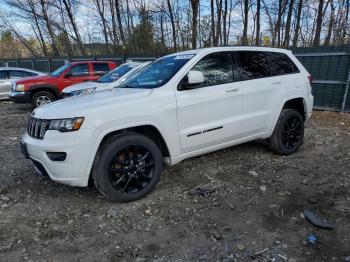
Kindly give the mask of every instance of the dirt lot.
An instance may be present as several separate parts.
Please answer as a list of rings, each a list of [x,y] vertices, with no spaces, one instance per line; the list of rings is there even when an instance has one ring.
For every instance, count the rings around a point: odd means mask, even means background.
[[[20,135],[25,131],[26,117],[31,108],[0,101],[0,261],[214,261],[350,261],[350,115],[326,112],[315,112],[311,121],[307,125],[305,143],[299,152],[287,157],[276,156],[259,143],[250,143],[185,161],[173,167],[167,169],[155,191],[144,199],[128,204],[111,203],[92,188],[79,189],[57,184],[44,177],[37,176],[31,162],[22,157],[18,146]],[[336,225],[335,230],[318,229],[306,221],[301,214],[304,209],[314,210],[320,217],[325,218]],[[306,238],[312,232],[318,239],[316,246],[306,246]],[[216,191],[203,195],[193,194],[198,187],[205,187]],[[259,250],[263,252],[254,256]]]

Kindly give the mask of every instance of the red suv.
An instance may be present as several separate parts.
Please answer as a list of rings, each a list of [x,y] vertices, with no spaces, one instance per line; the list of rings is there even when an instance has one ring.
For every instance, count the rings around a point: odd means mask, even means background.
[[[60,98],[62,90],[68,86],[83,82],[96,80],[103,75],[116,67],[116,64],[112,62],[98,61],[85,61],[81,62],[76,62],[68,63],[46,76],[40,76],[23,79],[15,82],[12,87],[10,94],[10,98],[13,102],[20,103],[30,103],[35,107],[41,106],[56,100]]]

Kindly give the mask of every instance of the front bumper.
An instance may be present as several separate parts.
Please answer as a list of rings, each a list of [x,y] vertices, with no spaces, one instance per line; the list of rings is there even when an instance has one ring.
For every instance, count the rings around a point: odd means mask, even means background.
[[[49,130],[46,132],[43,140],[34,138],[30,136],[26,133],[21,140],[21,148],[22,152],[25,156],[33,161],[36,167],[40,164],[43,168],[40,173],[46,173],[53,181],[72,186],[84,187],[88,185],[89,177],[93,159],[91,153],[93,150],[94,145],[92,141],[96,141],[92,137],[92,129],[82,129],[75,132],[60,133],[62,132]],[[65,152],[67,155],[65,161],[54,161],[49,158],[46,152]]]
[[[29,92],[19,92],[11,90],[9,94],[9,97],[12,102],[19,103],[29,103],[30,101],[31,93]]]

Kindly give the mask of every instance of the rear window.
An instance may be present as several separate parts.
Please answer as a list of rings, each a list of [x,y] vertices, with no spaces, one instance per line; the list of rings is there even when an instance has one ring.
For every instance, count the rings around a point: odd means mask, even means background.
[[[248,80],[262,78],[271,76],[270,72],[269,65],[266,55],[264,52],[251,51],[239,51],[238,56],[240,64],[239,66],[242,80]]]
[[[110,71],[109,66],[107,63],[94,63],[93,66],[94,75],[97,76],[102,76],[106,74],[106,73]]]
[[[272,76],[285,75],[285,74],[298,73],[299,71],[297,67],[293,62],[286,54],[280,53],[275,53],[271,52],[273,53],[269,53],[270,59],[270,64],[271,72]]]

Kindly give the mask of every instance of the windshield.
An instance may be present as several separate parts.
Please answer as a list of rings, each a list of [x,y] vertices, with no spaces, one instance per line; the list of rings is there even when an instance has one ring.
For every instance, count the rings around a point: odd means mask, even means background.
[[[187,54],[185,55],[179,55],[169,56],[162,58],[156,60],[143,68],[143,69],[136,73],[119,86],[121,88],[157,88],[165,84],[194,56],[194,54]]]
[[[52,76],[56,77],[60,76],[62,72],[64,72],[69,66],[70,68],[70,64],[65,64],[65,65],[59,68],[50,74]]]
[[[102,83],[110,83],[115,81],[128,72],[132,69],[138,65],[136,64],[123,64],[103,76],[97,80],[97,82]]]

